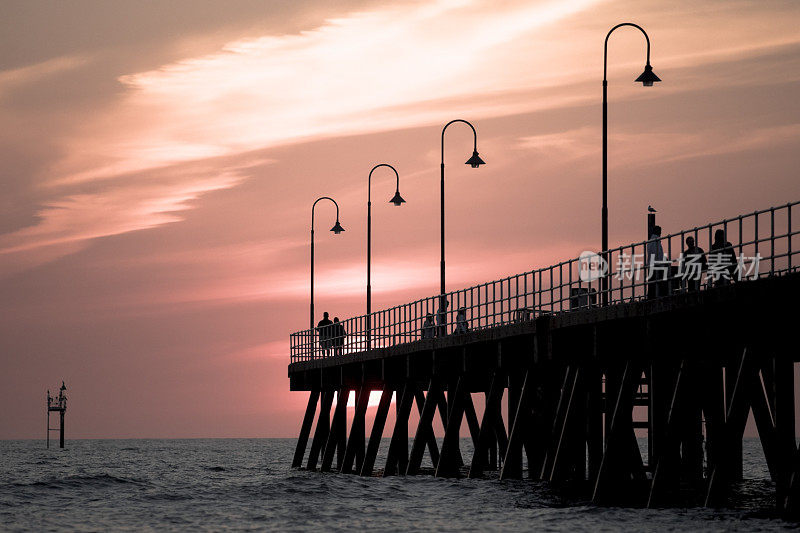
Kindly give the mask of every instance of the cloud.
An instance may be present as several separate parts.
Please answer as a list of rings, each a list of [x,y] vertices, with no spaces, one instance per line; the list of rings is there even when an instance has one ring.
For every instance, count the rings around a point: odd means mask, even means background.
[[[36,224],[1,239],[0,251],[15,252],[146,229],[181,220],[175,213],[189,208],[191,201],[208,192],[233,187],[248,177],[239,171],[234,179],[227,165],[242,165],[257,150],[316,139],[405,128],[441,122],[442,117],[468,107],[473,117],[498,116],[588,103],[597,97],[583,89],[590,78],[581,61],[583,42],[579,37],[544,55],[530,36],[535,33],[546,43],[558,34],[559,21],[598,9],[599,0],[525,2],[510,0],[491,5],[469,0],[440,0],[430,3],[378,7],[333,18],[318,27],[294,34],[272,35],[229,42],[218,52],[191,57],[150,70],[119,77],[123,90],[117,103],[83,124],[60,145],[66,156],[53,165],[41,187],[47,197],[41,201]],[[685,68],[798,42],[797,32],[786,32],[746,46],[722,41],[716,46],[703,48],[675,47],[658,57],[661,63]],[[587,152],[582,140],[594,131],[584,127],[565,137],[555,133],[531,137],[522,146],[549,146],[571,158]],[[61,58],[7,76],[30,79],[80,64],[79,59]],[[214,170],[195,177],[180,168],[205,161]],[[629,87],[620,89],[618,98],[655,98],[657,93],[634,94]],[[153,175],[168,175],[169,185],[153,185]],[[665,85],[667,94],[690,89]],[[580,38],[591,30],[581,27],[574,29]]]
[[[440,120],[442,110],[424,105],[431,97],[452,98],[492,89],[494,82],[473,72],[492,63],[491,49],[592,5],[596,0],[565,2],[505,2],[489,12],[479,3],[465,0],[441,0],[417,5],[381,7],[332,19],[315,29],[296,34],[267,36],[228,43],[219,53],[190,58],[149,71],[120,76],[123,89],[118,102],[99,115],[86,119],[60,147],[66,155],[51,166],[38,191],[46,196],[40,201],[35,224],[0,239],[0,253],[14,253],[71,242],[78,242],[150,228],[180,220],[176,212],[188,209],[192,201],[207,192],[233,187],[244,179],[244,174],[226,167],[237,157],[240,166],[252,151],[302,140],[407,127]],[[75,60],[62,59],[32,69],[27,76],[74,66]],[[205,162],[210,169],[197,176],[180,167]],[[154,175],[168,183],[153,183]],[[409,106],[424,104],[412,111]]]
[[[58,251],[74,252],[92,239],[146,229],[181,220],[179,212],[189,209],[194,201],[204,193],[232,187],[241,182],[242,176],[233,170],[214,175],[194,175],[184,180],[139,182],[134,186],[111,187],[94,193],[74,194],[49,201],[39,211],[37,224],[0,237],[0,255],[23,253],[45,247],[57,247]],[[52,253],[37,254],[43,260],[54,259]],[[8,271],[0,270],[0,274],[8,275]],[[14,264],[10,263],[6,267],[14,268]]]
[[[62,56],[53,58],[48,60],[10,70],[0,71],[0,99],[9,91],[25,85],[39,82],[48,77],[78,68],[88,63],[87,57],[73,56]]]

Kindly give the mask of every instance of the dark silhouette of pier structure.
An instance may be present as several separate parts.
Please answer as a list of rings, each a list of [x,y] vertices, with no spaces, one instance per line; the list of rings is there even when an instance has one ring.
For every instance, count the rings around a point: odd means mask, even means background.
[[[644,241],[609,250],[607,275],[588,269],[585,257],[446,293],[446,331],[423,326],[426,316],[438,313],[442,294],[342,321],[347,333],[340,355],[324,355],[316,328],[290,335],[291,364],[288,369],[291,391],[310,391],[292,466],[354,474],[462,476],[544,480],[596,503],[651,506],[684,505],[724,506],[742,474],[742,438],[751,412],[774,486],[776,507],[795,516],[800,512],[800,455],[795,440],[795,398],[794,365],[798,360],[798,306],[800,302],[800,262],[797,257],[798,201],[659,237],[665,259],[657,266],[643,257],[651,243]],[[687,282],[686,237],[704,250],[707,266],[696,284]],[[370,391],[381,391],[370,434],[364,434]],[[475,449],[471,457],[464,455],[459,439],[463,426]],[[383,436],[390,437],[385,463],[375,465]],[[397,396],[395,427],[386,427],[393,394]],[[714,249],[717,231],[721,229],[731,249]],[[355,393],[355,408],[349,425],[346,405],[351,393]],[[433,418],[440,417],[445,434],[435,436]],[[408,426],[412,410],[419,412],[416,428]],[[639,441],[646,436],[647,452],[640,452]],[[648,231],[656,223],[652,212],[648,218]],[[725,257],[735,257],[734,265],[723,263]],[[433,468],[421,468],[426,457]],[[650,269],[664,275],[647,276]]]
[[[57,397],[52,397],[49,390],[47,392],[47,421],[46,444],[48,449],[50,445],[50,433],[53,431],[59,431],[59,448],[65,448],[65,415],[67,407],[67,398],[65,394],[66,387],[63,380]],[[52,428],[50,424],[50,416],[51,412],[57,412],[59,415],[59,428]]]

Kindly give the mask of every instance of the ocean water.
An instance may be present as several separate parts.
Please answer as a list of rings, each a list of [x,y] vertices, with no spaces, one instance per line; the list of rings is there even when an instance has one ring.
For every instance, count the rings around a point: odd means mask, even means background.
[[[745,441],[745,482],[739,487],[740,501],[732,509],[721,511],[702,508],[656,510],[596,507],[586,502],[563,500],[540,482],[520,481],[436,479],[430,476],[382,478],[308,472],[290,469],[294,439],[193,439],[187,440],[68,440],[66,449],[45,449],[43,441],[0,441],[0,529],[11,531],[183,531],[256,530],[328,532],[369,530],[402,531],[769,531],[792,527],[762,508],[772,503],[772,489],[757,439]],[[468,458],[470,442],[462,438],[462,450]]]

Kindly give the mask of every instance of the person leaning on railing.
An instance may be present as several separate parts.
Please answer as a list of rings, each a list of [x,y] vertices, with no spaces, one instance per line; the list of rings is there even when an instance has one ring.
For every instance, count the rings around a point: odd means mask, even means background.
[[[437,311],[437,336],[443,337],[447,335],[447,310],[449,306],[449,302],[443,294],[440,298],[440,302],[439,307]]]
[[[714,241],[710,248],[708,255],[708,279],[709,285],[718,286],[722,286],[730,284],[733,279],[737,266],[737,259],[732,244],[726,240],[725,230],[721,229],[715,230]]]
[[[663,296],[666,288],[664,282],[667,276],[667,273],[664,268],[665,258],[661,241],[661,226],[653,226],[652,232],[647,243],[646,248],[647,259],[649,264],[647,298],[652,299]]]
[[[436,328],[434,320],[434,317],[432,313],[428,313],[422,326],[422,339],[429,339],[435,337]]]
[[[696,291],[700,289],[702,274],[707,268],[707,260],[703,249],[696,245],[694,238],[690,236],[685,239],[686,247],[680,259],[680,267],[681,275],[686,282],[686,287],[688,291]]]
[[[453,333],[455,335],[461,334],[465,334],[469,332],[469,327],[468,322],[466,316],[466,311],[464,307],[460,307],[457,312],[456,319],[456,325],[455,329]]]
[[[338,317],[335,317],[332,325],[330,326],[331,330],[331,342],[333,349],[335,355],[341,355],[347,333],[342,322],[341,324]]]

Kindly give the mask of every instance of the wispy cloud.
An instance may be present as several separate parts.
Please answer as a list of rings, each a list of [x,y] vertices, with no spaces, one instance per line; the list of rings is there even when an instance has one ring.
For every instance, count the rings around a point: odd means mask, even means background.
[[[179,212],[190,208],[192,202],[202,194],[211,191],[232,187],[241,181],[242,177],[234,172],[226,172],[216,176],[193,176],[188,180],[170,183],[139,183],[134,187],[119,187],[88,194],[73,194],[46,203],[38,214],[39,224],[0,237],[0,254],[9,254],[41,247],[87,241],[91,239],[145,229],[180,220]]]
[[[401,128],[440,120],[442,110],[426,105],[433,98],[445,99],[491,90],[496,82],[473,74],[496,61],[491,51],[499,45],[593,5],[598,0],[528,2],[510,1],[487,11],[480,2],[465,0],[441,0],[414,6],[388,6],[334,18],[318,28],[293,35],[271,36],[229,43],[218,53],[191,58],[150,71],[126,75],[118,79],[125,89],[121,99],[107,111],[84,122],[62,146],[66,156],[54,165],[41,187],[49,197],[39,205],[36,224],[1,238],[0,252],[11,253],[145,229],[180,220],[176,214],[204,193],[234,186],[242,180],[242,172],[231,172],[223,158],[272,146],[322,137]],[[179,166],[215,159],[212,175],[191,175]],[[69,67],[74,61],[61,60],[32,69],[31,73]],[[153,171],[167,178],[168,184],[152,182]]]
[[[532,2],[511,0],[490,5],[473,0],[440,0],[411,6],[385,6],[332,19],[317,28],[296,34],[268,36],[226,43],[218,53],[195,56],[154,70],[124,75],[119,80],[124,89],[120,100],[99,116],[86,121],[62,146],[66,156],[54,166],[42,185],[48,196],[40,205],[37,224],[0,239],[0,251],[16,252],[68,242],[77,242],[152,227],[179,220],[176,214],[205,192],[232,187],[246,179],[241,171],[233,178],[228,167],[232,158],[264,148],[326,137],[390,130],[439,122],[444,112],[462,109],[468,101],[471,116],[496,116],[584,103],[597,97],[580,89],[590,78],[579,66],[581,39],[568,40],[563,49],[543,51],[521,42],[533,35],[543,35],[544,42],[556,35],[559,21],[596,9],[600,0],[548,1]],[[679,46],[660,58],[663,64],[687,67],[711,61],[727,61],[741,53],[798,42],[797,32],[785,33],[748,46],[721,42],[716,46],[692,50]],[[525,146],[550,146],[570,157],[578,156],[589,128],[566,137],[555,135],[528,138]],[[30,79],[74,66],[83,60],[64,58],[5,75],[11,79]],[[212,175],[195,176],[179,169],[183,165],[216,160]],[[151,173],[171,174],[168,185],[151,184]],[[620,98],[632,94],[629,88],[620,90]]]
[[[45,78],[77,68],[88,63],[89,59],[85,57],[75,56],[64,56],[54,58],[23,67],[4,71],[0,71],[0,98],[9,90],[29,84],[40,82]]]

